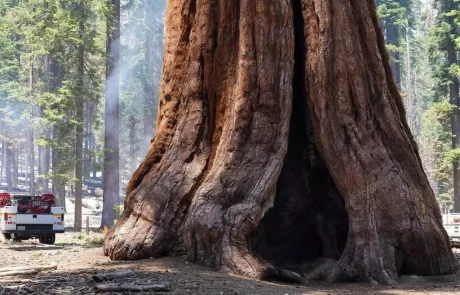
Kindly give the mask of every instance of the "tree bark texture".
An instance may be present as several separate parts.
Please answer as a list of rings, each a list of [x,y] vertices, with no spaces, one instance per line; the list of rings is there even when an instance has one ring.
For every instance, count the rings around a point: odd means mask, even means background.
[[[350,225],[347,244],[338,265],[342,274],[355,275],[382,282],[391,282],[401,272],[428,275],[450,273],[458,267],[451,250],[447,234],[443,228],[439,208],[422,167],[417,148],[406,122],[402,100],[395,84],[373,1],[349,1],[345,3],[329,0],[305,2],[304,16],[306,20],[307,54],[308,99],[318,148],[346,204]]]
[[[157,131],[146,157],[132,177],[128,187],[124,213],[106,238],[104,253],[116,260],[187,254],[188,259],[252,277],[295,279],[294,271],[304,274],[315,272],[315,262],[322,258],[334,261],[320,276],[329,280],[361,280],[390,284],[402,273],[431,275],[449,273],[457,270],[457,263],[442,225],[439,209],[422,168],[417,149],[406,123],[401,98],[395,85],[373,1],[293,0],[270,1],[264,0],[170,0],[166,17],[165,54]]]

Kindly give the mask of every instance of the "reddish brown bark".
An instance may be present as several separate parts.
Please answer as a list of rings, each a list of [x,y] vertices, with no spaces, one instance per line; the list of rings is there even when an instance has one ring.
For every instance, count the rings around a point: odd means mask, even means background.
[[[304,16],[306,20],[307,52],[306,71],[309,89],[308,98],[318,148],[346,204],[350,226],[347,244],[339,264],[339,276],[358,277],[381,282],[392,282],[401,272],[430,275],[450,273],[458,267],[451,250],[447,235],[443,228],[439,209],[422,167],[417,148],[406,122],[402,100],[393,80],[388,56],[376,15],[375,5],[372,0],[361,1],[305,0]]]
[[[106,239],[104,250],[114,260],[186,254],[188,259],[253,277],[299,279],[290,269],[314,277],[319,274],[330,280],[354,279],[391,283],[401,273],[434,275],[453,272],[458,266],[441,223],[436,201],[423,172],[415,145],[406,123],[401,100],[394,82],[372,1],[294,0],[269,1],[265,0],[170,0],[166,18],[165,55],[157,131],[146,158],[135,173],[129,185],[123,215]],[[315,269],[314,265],[321,257],[336,261],[325,273]]]

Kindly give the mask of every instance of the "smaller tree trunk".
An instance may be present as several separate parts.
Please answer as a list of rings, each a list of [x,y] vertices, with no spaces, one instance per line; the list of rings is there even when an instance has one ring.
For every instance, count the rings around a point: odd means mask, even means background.
[[[144,19],[146,23],[146,32],[145,51],[144,51],[147,70],[145,86],[145,100],[142,124],[143,122],[143,138],[141,148],[141,155],[144,156],[147,151],[153,136],[155,105],[155,98],[158,93],[155,93],[154,84],[154,70],[155,72],[154,58],[155,46],[154,48],[155,30],[155,17],[156,10],[154,1],[150,0],[144,0],[145,10],[145,14]]]
[[[12,165],[12,184],[14,188],[18,187],[18,177],[19,172],[18,170],[19,152],[16,146],[13,146]]]
[[[74,226],[75,230],[80,231],[82,228],[82,208],[83,186],[83,155],[84,121],[84,101],[83,96],[85,92],[84,89],[84,59],[85,49],[83,44],[80,44],[78,50],[78,86],[75,101],[77,127],[76,125],[75,156],[75,176],[76,180],[75,185],[75,215]],[[84,24],[82,19],[79,25],[80,40],[83,41]]]
[[[45,146],[38,146],[38,179],[37,184],[38,182],[38,188],[37,188],[39,193],[44,193],[46,190],[46,174],[45,169],[46,163],[46,150]]]
[[[107,83],[106,88],[105,115],[105,130],[104,134],[105,152],[103,179],[103,201],[102,222],[101,226],[112,226],[118,217],[115,209],[115,205],[120,203],[120,194],[119,190],[120,184],[119,161],[119,68],[116,66],[120,59],[120,0],[112,0],[112,4],[114,9],[114,13],[113,17],[114,23],[109,25],[110,29],[114,24],[114,29],[107,32],[108,37],[107,46],[108,56],[106,66],[106,79]]]
[[[4,140],[2,140],[1,154],[1,158],[0,175],[0,186],[3,181],[3,174],[5,166],[5,145],[6,145]]]
[[[34,142],[33,144],[34,138],[34,133],[32,129],[31,131],[30,129],[28,139],[29,137],[29,190],[31,195],[35,195],[35,159]]]
[[[52,148],[52,162],[53,176],[52,180],[53,186],[53,193],[59,201],[60,206],[66,210],[65,193],[65,184],[63,179],[60,174],[61,172],[61,162],[62,162],[60,153],[59,148]],[[56,140],[57,136],[56,129],[53,129],[53,139]]]
[[[400,43],[399,26],[390,21],[386,28],[387,43],[397,48],[390,53],[391,61],[391,65],[393,72],[395,82],[398,87],[401,88],[401,66],[400,53],[399,49]]]
[[[13,152],[13,146],[11,142],[9,141],[7,141],[6,150],[6,174],[7,188],[10,193],[13,189],[13,180],[12,176],[13,162],[14,153]]]

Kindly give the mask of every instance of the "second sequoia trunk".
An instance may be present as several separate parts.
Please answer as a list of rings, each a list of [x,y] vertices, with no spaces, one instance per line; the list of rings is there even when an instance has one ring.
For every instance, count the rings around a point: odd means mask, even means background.
[[[185,254],[190,260],[227,269],[247,276],[297,278],[290,270],[305,273],[311,271],[320,257],[335,261],[324,273],[329,280],[356,279],[390,284],[401,273],[432,275],[454,272],[458,267],[441,222],[439,210],[422,168],[416,147],[405,121],[402,103],[393,79],[373,1],[293,0],[268,1],[264,0],[169,0],[166,21],[165,56],[157,130],[146,158],[130,180],[123,214],[106,239],[104,250],[114,260]]]

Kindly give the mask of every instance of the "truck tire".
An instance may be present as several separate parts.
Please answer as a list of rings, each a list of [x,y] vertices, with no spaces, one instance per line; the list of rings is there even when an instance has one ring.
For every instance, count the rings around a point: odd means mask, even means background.
[[[54,245],[55,243],[55,233],[50,233],[52,234],[48,234],[40,235],[39,238],[39,242],[43,244]]]
[[[6,240],[10,240],[11,238],[11,234],[9,233],[5,233],[3,234]]]

